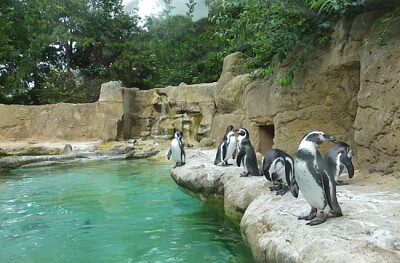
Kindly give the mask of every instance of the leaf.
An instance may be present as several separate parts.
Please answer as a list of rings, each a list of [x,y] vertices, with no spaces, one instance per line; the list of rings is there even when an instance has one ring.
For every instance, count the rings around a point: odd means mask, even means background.
[[[278,59],[279,63],[282,63],[286,57],[286,55],[282,50],[280,51],[279,51],[278,55]]]

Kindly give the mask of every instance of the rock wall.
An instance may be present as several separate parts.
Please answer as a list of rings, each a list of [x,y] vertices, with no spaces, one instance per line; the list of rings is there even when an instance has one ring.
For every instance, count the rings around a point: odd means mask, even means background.
[[[285,65],[272,77],[249,82],[246,74],[236,73],[240,67],[242,54],[237,52],[226,57],[222,73],[215,90],[216,113],[211,135],[217,142],[228,124],[232,124],[236,127],[245,127],[249,130],[252,143],[256,150],[263,154],[272,147],[282,149],[293,155],[296,151],[300,140],[306,131],[313,129],[319,129],[336,136],[337,140],[348,142],[355,152],[355,163],[357,168],[388,173],[400,170],[400,138],[399,114],[400,104],[400,76],[399,72],[400,22],[393,25],[393,36],[386,46],[368,47],[364,46],[364,39],[373,35],[370,31],[372,24],[380,13],[373,12],[360,15],[353,20],[343,18],[336,26],[330,42],[319,48],[307,58],[302,71],[296,74],[292,84],[286,87],[280,87],[275,78],[286,69]],[[332,145],[326,144],[320,150],[324,152]]]
[[[125,134],[125,138],[135,137],[149,138],[153,137],[171,138],[176,130],[182,130],[184,133],[185,140],[191,144],[198,142],[203,138],[209,137],[213,122],[213,117],[215,112],[214,91],[216,83],[189,85],[183,83],[178,86],[170,86],[162,89],[142,90],[135,89],[127,98],[129,107],[128,113],[130,125]]]
[[[380,171],[380,172],[389,173],[400,170],[400,44],[400,24],[398,21],[391,29],[393,32],[394,37],[388,40],[388,45],[384,47],[376,47],[363,49],[360,55],[361,64],[360,79],[360,90],[357,98],[359,105],[354,125],[355,129],[355,134],[354,138],[358,149],[358,158],[364,169]]]
[[[63,103],[59,104],[35,106],[9,105],[0,105],[0,142],[21,141],[27,140],[32,142],[39,141],[55,142],[60,141],[83,141],[106,140],[115,140],[119,138],[121,128],[123,113],[123,89],[118,82],[111,82],[102,85],[102,94],[98,102],[85,104],[69,104]]]

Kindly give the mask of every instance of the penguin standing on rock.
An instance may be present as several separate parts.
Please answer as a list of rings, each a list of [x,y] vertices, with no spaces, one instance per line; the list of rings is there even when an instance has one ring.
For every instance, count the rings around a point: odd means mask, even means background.
[[[295,160],[295,175],[297,183],[302,194],[306,200],[311,206],[311,211],[309,215],[297,218],[300,220],[313,220],[306,224],[309,225],[317,225],[325,222],[330,212],[337,216],[343,216],[336,195],[336,184],[333,178],[324,171],[324,163],[321,154],[317,151],[317,146],[321,144],[325,141],[335,141],[335,137],[324,133],[321,131],[312,130],[305,134],[299,145],[296,159]],[[321,218],[314,219],[317,215],[317,210],[319,210],[323,213]]]
[[[171,142],[171,147],[167,155],[168,161],[170,158],[172,154],[172,158],[175,162],[175,164],[171,167],[174,168],[179,167],[184,165],[185,163],[186,158],[183,144],[181,140],[183,134],[182,131],[177,131],[174,138]]]
[[[298,196],[298,186],[295,179],[294,168],[294,163],[293,159],[290,155],[283,151],[279,149],[271,149],[263,157],[261,166],[260,173],[265,176],[267,180],[273,182],[274,186],[270,187],[271,191],[276,190],[276,195],[284,195],[290,188],[293,196],[297,198]]]
[[[338,181],[340,173],[346,168],[350,179],[354,176],[354,168],[352,160],[353,153],[349,145],[343,142],[337,142],[328,152],[324,158],[325,167],[325,171],[334,179],[337,185],[347,185],[349,184],[339,180]]]
[[[243,128],[241,128],[237,130],[234,131],[239,134],[238,141],[238,153],[236,161],[238,166],[242,165],[245,170],[246,171],[239,176],[243,177],[247,177],[249,175],[260,176],[259,172],[258,167],[256,155],[254,150],[249,139],[249,134],[247,130]]]
[[[214,163],[216,166],[220,163],[225,166],[225,165],[229,165],[228,160],[232,157],[233,160],[235,157],[235,153],[237,141],[234,130],[232,125],[229,125],[226,130],[225,134],[218,148]]]

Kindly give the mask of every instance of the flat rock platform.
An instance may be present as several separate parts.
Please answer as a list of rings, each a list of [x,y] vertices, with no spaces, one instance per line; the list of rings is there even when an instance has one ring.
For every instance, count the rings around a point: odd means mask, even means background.
[[[369,174],[357,171],[350,181],[347,176],[343,178],[349,185],[337,187],[337,194],[344,216],[340,217],[330,216],[325,223],[315,226],[308,226],[305,221],[299,221],[298,217],[309,213],[310,207],[301,194],[296,200],[289,191],[283,196],[279,196],[269,190],[270,183],[263,177],[238,177],[243,168],[232,165],[223,167],[214,165],[215,150],[187,150],[187,162],[184,166],[171,169],[171,175],[178,185],[191,194],[205,201],[219,199],[223,201],[225,213],[233,222],[240,223],[240,229],[243,237],[250,247],[256,262],[363,262],[400,262],[400,180],[391,175]],[[231,165],[235,162],[230,160]]]

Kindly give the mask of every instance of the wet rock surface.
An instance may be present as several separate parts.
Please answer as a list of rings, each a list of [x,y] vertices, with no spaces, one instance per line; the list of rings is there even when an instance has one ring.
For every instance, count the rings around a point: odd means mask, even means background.
[[[23,152],[33,153],[35,155],[29,156],[9,156],[0,158],[0,169],[30,168],[35,167],[56,165],[79,161],[101,160],[110,159],[133,159],[148,158],[157,155],[161,151],[153,147],[134,146],[130,143],[123,141],[119,142],[109,142],[105,143],[99,142],[73,143],[69,144],[57,143],[39,143],[35,144],[34,148],[30,148],[24,143],[13,143],[7,144],[6,148],[8,154]],[[0,144],[0,149],[5,149],[4,144]],[[44,152],[46,154],[39,155]],[[41,151],[34,151],[38,149]]]
[[[223,199],[226,215],[235,221],[240,221],[240,228],[243,236],[251,248],[256,262],[400,262],[400,181],[392,177],[365,174],[361,172],[357,172],[352,180],[348,181],[349,185],[338,187],[337,194],[344,216],[338,218],[330,216],[325,223],[313,227],[306,225],[306,221],[298,221],[297,217],[308,213],[310,207],[300,193],[298,200],[289,193],[283,196],[277,196],[269,190],[270,183],[263,177],[238,177],[243,169],[233,165],[225,167],[213,165],[216,150],[187,150],[187,164],[171,170],[171,175],[177,184],[204,200],[217,196]]]

